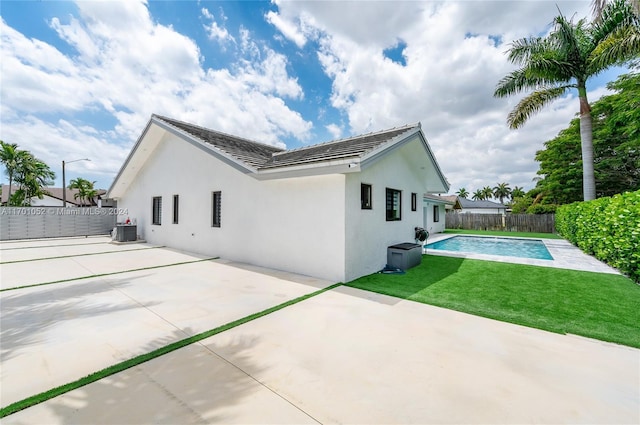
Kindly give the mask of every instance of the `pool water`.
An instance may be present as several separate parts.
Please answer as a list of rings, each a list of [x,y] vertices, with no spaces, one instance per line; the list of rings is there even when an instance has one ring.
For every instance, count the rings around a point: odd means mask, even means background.
[[[553,258],[542,241],[538,240],[534,240],[511,238],[489,237],[459,236],[455,236],[451,238],[429,244],[425,246],[428,249],[442,250],[459,252],[506,256],[547,260],[553,260]]]

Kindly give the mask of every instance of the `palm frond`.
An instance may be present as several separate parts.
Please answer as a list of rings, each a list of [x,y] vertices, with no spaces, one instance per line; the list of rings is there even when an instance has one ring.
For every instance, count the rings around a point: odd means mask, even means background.
[[[594,50],[588,58],[588,72],[593,75],[598,73],[613,65],[626,63],[626,62],[638,59],[640,56],[640,28],[636,26],[629,26],[619,29],[601,42]]]
[[[522,38],[511,43],[511,47],[508,51],[508,60],[512,63],[520,65],[527,63],[530,57],[533,55],[539,54],[548,49],[548,44],[545,39],[538,37],[532,37],[528,38]]]
[[[595,45],[597,45],[614,33],[620,29],[629,26],[638,26],[640,18],[629,1],[625,0],[615,0],[606,4],[597,20],[593,22],[590,28],[590,35]]]
[[[519,128],[535,113],[551,102],[564,94],[566,90],[572,87],[571,85],[562,85],[538,90],[521,100],[509,114],[507,118],[507,122],[512,130]]]

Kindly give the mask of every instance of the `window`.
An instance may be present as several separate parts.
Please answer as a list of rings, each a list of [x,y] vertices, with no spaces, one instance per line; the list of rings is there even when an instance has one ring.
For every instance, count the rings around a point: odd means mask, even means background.
[[[178,224],[179,208],[179,195],[173,195],[173,224]]]
[[[417,195],[416,193],[412,193],[411,196],[411,210],[413,211],[417,211]]]
[[[386,188],[386,221],[397,221],[401,220],[401,191],[394,189]]]
[[[212,227],[221,227],[221,191],[217,191],[212,193]]]
[[[152,224],[157,225],[161,225],[162,207],[162,197],[153,197],[152,200]]]
[[[439,222],[439,207],[438,205],[434,205],[433,210],[433,221],[435,222]]]
[[[361,184],[361,209],[372,209],[372,186],[368,184]]]

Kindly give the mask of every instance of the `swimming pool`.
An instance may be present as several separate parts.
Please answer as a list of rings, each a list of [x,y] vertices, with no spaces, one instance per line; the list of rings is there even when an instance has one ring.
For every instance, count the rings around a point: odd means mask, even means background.
[[[535,240],[512,238],[488,237],[462,236],[454,236],[454,237],[425,245],[427,249],[483,254],[515,257],[548,260],[554,260],[542,240]]]

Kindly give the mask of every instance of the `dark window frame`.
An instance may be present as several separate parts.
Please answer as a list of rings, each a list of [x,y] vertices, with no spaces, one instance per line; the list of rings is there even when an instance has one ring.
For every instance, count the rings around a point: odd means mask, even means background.
[[[212,194],[212,227],[221,227],[221,191],[213,191]]]
[[[402,221],[402,191],[396,189],[390,188],[386,188],[385,197],[385,209],[386,221]],[[395,215],[396,211],[393,206],[397,206],[397,216]]]
[[[153,197],[152,198],[152,224],[155,225],[161,225],[162,219],[162,196],[155,196]]]
[[[371,210],[372,208],[372,186],[371,184],[361,183],[361,209],[366,210]]]
[[[417,211],[417,193],[411,193],[411,211]]]
[[[175,194],[174,196],[173,194],[173,215],[172,220],[173,224],[178,224],[179,222],[179,195]]]
[[[434,205],[433,208],[433,221],[435,222],[439,222],[439,205]]]

